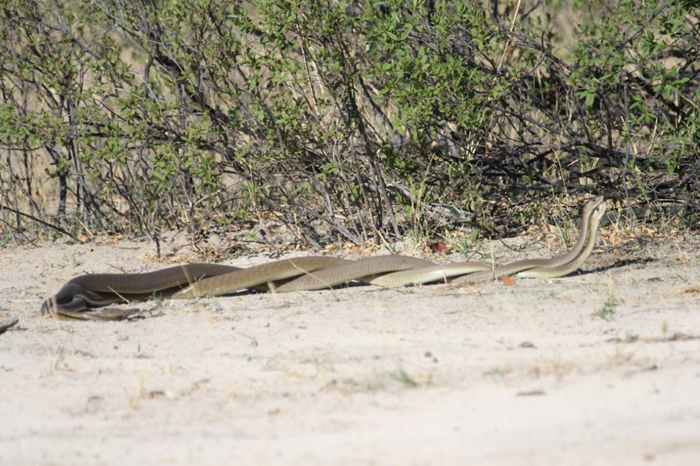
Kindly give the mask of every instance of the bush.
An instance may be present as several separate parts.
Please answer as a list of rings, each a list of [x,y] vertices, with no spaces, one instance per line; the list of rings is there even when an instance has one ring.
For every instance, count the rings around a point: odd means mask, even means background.
[[[337,236],[359,243],[403,235],[410,228],[467,223],[494,231],[508,230],[512,206],[594,192],[635,205],[652,204],[679,214],[686,222],[697,222],[700,161],[699,10],[689,1],[573,2],[574,6],[545,2],[358,1],[262,0],[247,2],[204,0],[90,0],[17,0],[2,3],[0,79],[0,145],[5,153],[0,164],[0,218],[14,233],[30,239],[47,233],[48,226],[72,234],[113,231],[156,235],[159,229],[189,226],[195,232],[209,225],[244,227],[274,218],[290,227],[304,244],[316,247]]]

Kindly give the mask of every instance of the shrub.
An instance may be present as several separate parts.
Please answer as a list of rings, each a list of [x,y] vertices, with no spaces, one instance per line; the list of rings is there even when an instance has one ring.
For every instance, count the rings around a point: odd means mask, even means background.
[[[636,205],[651,204],[673,210],[688,222],[697,222],[700,114],[698,9],[688,1],[648,2],[574,2],[572,7],[550,2],[350,1],[281,0],[233,1],[18,0],[3,3],[0,37],[0,146],[5,154],[0,163],[0,219],[16,233],[30,238],[47,233],[47,225],[74,235],[96,231],[156,234],[159,228],[191,227],[195,231],[211,223],[239,227],[274,218],[290,226],[302,243],[316,247],[329,238],[340,236],[357,243],[404,234],[407,227],[467,224],[508,230],[511,206],[583,193],[598,193]]]

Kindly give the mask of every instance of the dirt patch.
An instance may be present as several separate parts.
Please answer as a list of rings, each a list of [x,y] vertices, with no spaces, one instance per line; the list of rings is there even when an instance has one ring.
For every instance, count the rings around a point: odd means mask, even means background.
[[[697,464],[700,457],[700,241],[696,236],[621,248],[597,250],[580,275],[556,280],[518,280],[514,286],[493,283],[456,289],[441,285],[394,291],[370,287],[282,295],[252,294],[212,299],[141,304],[145,317],[130,321],[101,323],[56,321],[38,316],[39,305],[68,279],[81,273],[154,270],[166,266],[151,262],[153,244],[129,241],[0,250],[0,318],[19,318],[19,323],[0,336],[0,464],[495,464]],[[231,265],[246,266],[272,259],[261,256],[231,260]],[[499,242],[493,243],[496,253],[518,259]],[[188,256],[181,244],[171,243],[169,253]]]

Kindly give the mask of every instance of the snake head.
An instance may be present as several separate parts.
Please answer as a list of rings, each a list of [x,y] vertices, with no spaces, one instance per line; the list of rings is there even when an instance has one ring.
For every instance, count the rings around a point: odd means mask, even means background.
[[[593,200],[586,205],[587,209],[590,205],[592,211],[590,215],[590,221],[592,225],[597,225],[601,222],[602,217],[606,210],[606,203],[603,196],[599,196]]]
[[[597,196],[591,200],[584,206],[583,213],[584,217],[586,217],[595,209],[605,202],[604,197],[605,196]],[[605,207],[602,208],[605,209]]]

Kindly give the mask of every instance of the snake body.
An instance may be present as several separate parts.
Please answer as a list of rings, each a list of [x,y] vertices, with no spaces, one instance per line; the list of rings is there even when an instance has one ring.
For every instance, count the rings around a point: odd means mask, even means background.
[[[189,287],[175,293],[172,298],[179,299],[208,296],[218,296],[268,283],[272,283],[300,276],[315,276],[315,272],[320,269],[327,270],[345,266],[349,261],[351,265],[356,263],[344,259],[321,256],[314,257],[304,257],[280,260],[244,269],[240,269],[227,274],[220,275],[193,283]]]
[[[204,278],[233,272],[241,269],[236,267],[217,264],[194,263],[171,267],[154,272],[127,274],[93,274],[83,275],[72,279],[61,288],[58,293],[44,302],[41,309],[43,315],[49,315],[57,313],[67,317],[80,318],[84,316],[83,312],[90,307],[104,306],[115,303],[145,300],[156,295],[167,297],[173,294],[183,286],[193,283]]]
[[[598,196],[584,206],[582,218],[581,231],[575,245],[564,254],[547,259],[528,259],[502,265],[495,265],[483,262],[464,262],[440,264],[415,270],[387,274],[370,281],[372,285],[394,287],[424,284],[440,281],[452,281],[454,285],[476,283],[505,275],[509,275],[528,270],[537,270],[535,278],[545,278],[566,275],[578,269],[590,254],[594,245],[597,228],[591,235],[590,228],[592,223],[591,218],[594,214],[600,216],[604,213],[604,197]],[[453,277],[462,277],[452,280]],[[600,218],[595,221],[599,222]]]
[[[492,270],[479,272],[460,277],[453,281],[454,285],[465,284],[472,284],[493,278],[498,278],[505,275],[515,275],[520,277],[541,278],[554,278],[570,274],[577,270],[585,261],[591,253],[595,243],[598,226],[605,211],[604,197],[598,196],[584,206],[580,233],[576,243],[569,251],[561,255],[548,259],[526,259],[494,267]],[[522,275],[529,271],[530,275]]]
[[[330,288],[354,280],[360,280],[380,274],[406,270],[414,271],[421,268],[435,265],[434,263],[420,259],[406,256],[394,255],[396,256],[382,256],[372,257],[318,271],[312,274],[304,275],[278,287],[276,292],[286,292],[308,290],[316,290]]]
[[[605,211],[605,206],[603,204],[590,212],[587,233],[587,239],[583,248],[578,254],[569,261],[565,263],[556,263],[528,269],[517,273],[516,277],[529,278],[550,278],[561,277],[579,269],[591,254],[595,246],[595,242],[602,217]]]
[[[606,207],[602,196],[591,200],[584,208],[579,238],[573,248],[562,255],[547,259],[529,259],[502,265],[496,265],[483,262],[468,262],[437,264],[420,259],[399,255],[379,256],[354,261],[322,256],[284,259],[244,269],[230,266],[214,264],[190,264],[167,268],[160,271],[136,274],[95,274],[79,276],[71,280],[54,296],[43,303],[42,314],[92,320],[111,320],[132,314],[135,310],[120,310],[94,311],[90,308],[121,302],[147,299],[153,296],[184,298],[222,295],[245,289],[262,289],[280,292],[326,289],[354,280],[379,286],[394,287],[452,280],[453,284],[470,284],[500,276],[516,274],[520,277],[551,278],[567,275],[577,270],[592,252],[600,222]]]

